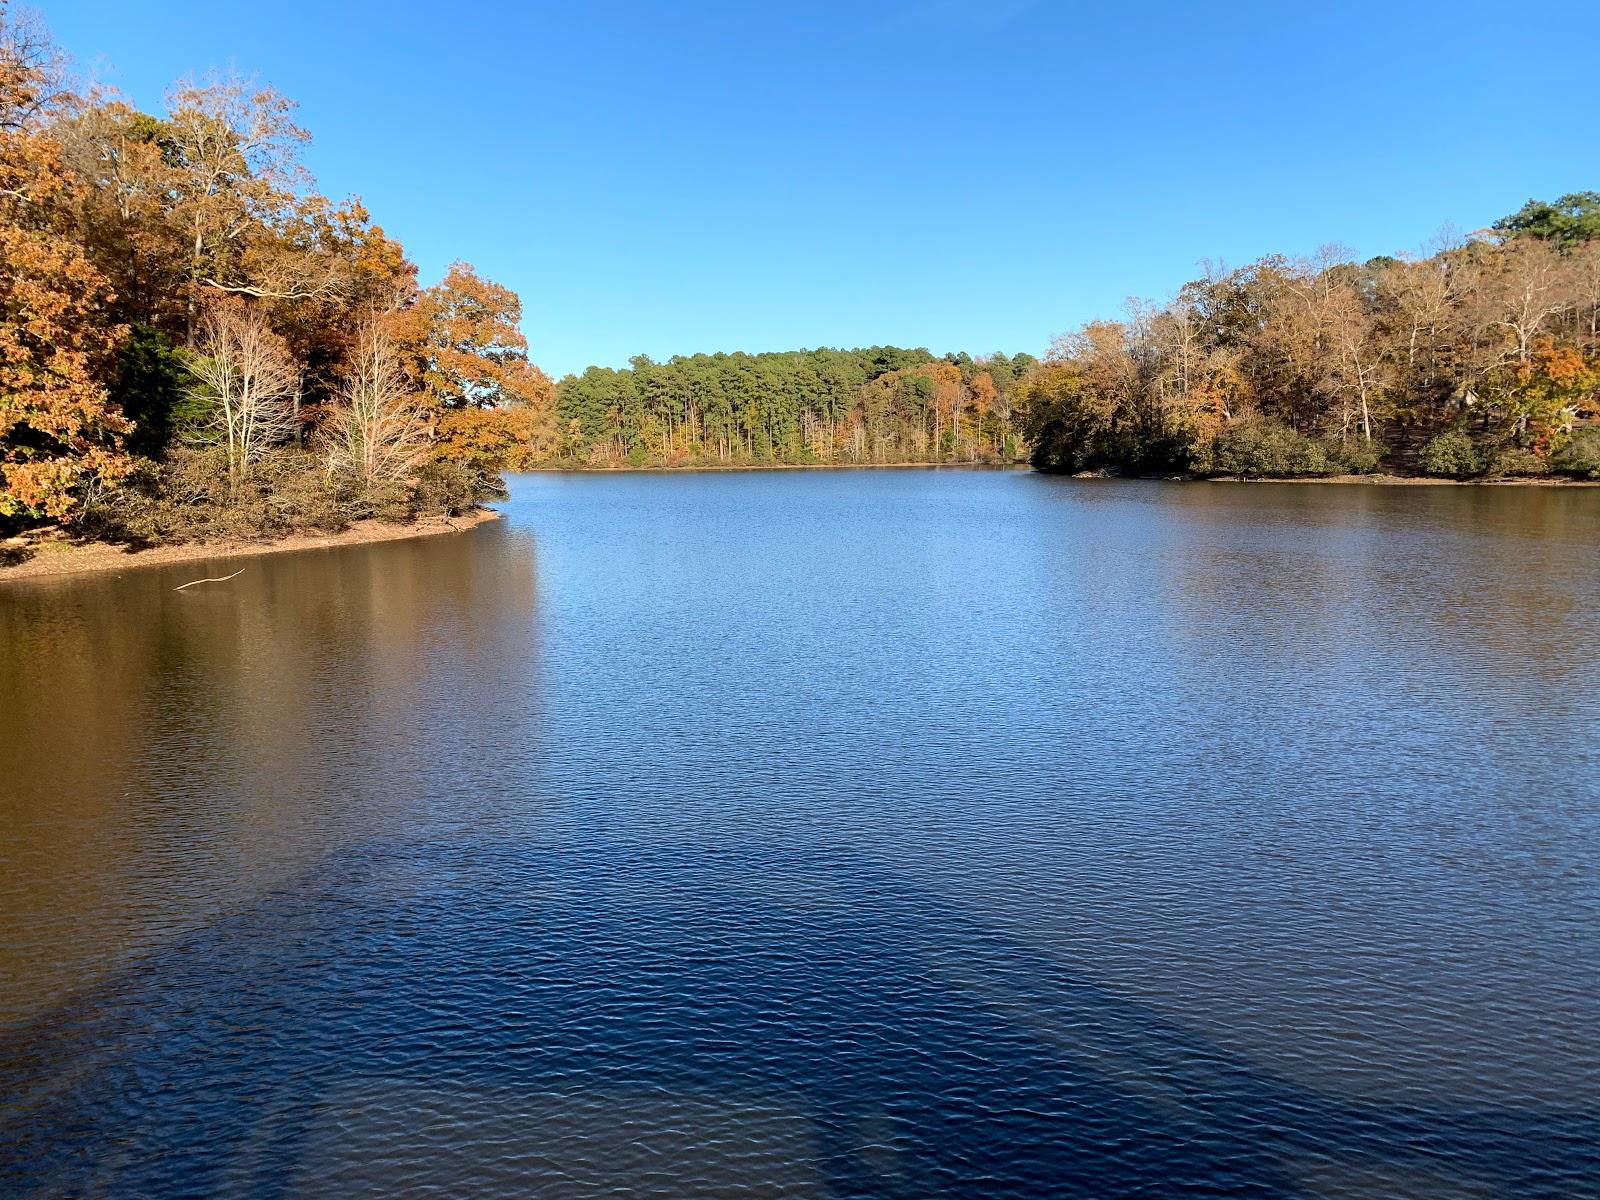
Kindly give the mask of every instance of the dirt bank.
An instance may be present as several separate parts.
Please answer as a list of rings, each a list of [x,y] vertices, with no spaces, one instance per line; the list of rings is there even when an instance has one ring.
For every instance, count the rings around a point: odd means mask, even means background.
[[[235,540],[163,545],[144,549],[94,542],[77,542],[61,533],[33,537],[26,545],[0,544],[0,583],[16,579],[110,571],[191,561],[243,558],[275,553],[397,540],[457,532],[500,517],[496,511],[481,509],[453,518],[428,518],[405,524],[372,520],[358,522],[343,531],[300,533],[265,541]]]

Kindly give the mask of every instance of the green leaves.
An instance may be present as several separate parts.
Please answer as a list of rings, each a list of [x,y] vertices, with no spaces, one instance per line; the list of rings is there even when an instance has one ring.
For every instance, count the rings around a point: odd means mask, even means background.
[[[1600,191],[1584,191],[1563,195],[1552,203],[1531,199],[1518,211],[1494,223],[1494,230],[1513,235],[1525,234],[1545,240],[1554,241],[1564,246],[1600,238]]]

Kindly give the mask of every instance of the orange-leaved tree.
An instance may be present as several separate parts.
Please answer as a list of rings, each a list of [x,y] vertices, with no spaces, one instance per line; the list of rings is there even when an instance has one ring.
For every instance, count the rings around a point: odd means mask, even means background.
[[[415,304],[404,314],[402,339],[421,390],[439,414],[440,454],[492,471],[525,464],[545,452],[553,436],[554,387],[546,374],[528,360],[527,342],[520,329],[521,302],[514,291],[479,275],[468,263],[453,263],[442,282],[421,292]]]
[[[121,445],[130,425],[109,402],[103,380],[122,330],[108,318],[109,289],[62,218],[75,186],[63,163],[60,146],[43,127],[57,103],[47,69],[53,60],[36,24],[12,18],[0,2],[0,515],[72,519],[93,484],[126,474],[132,464]]]

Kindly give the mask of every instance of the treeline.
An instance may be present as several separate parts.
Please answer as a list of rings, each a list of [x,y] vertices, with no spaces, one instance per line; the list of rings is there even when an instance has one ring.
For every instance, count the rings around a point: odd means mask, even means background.
[[[1272,256],[1236,270],[1212,269],[1165,304],[1133,303],[1127,320],[1092,322],[1056,340],[1044,359],[999,354],[979,359],[892,347],[635,359],[627,370],[596,368],[560,380],[544,462],[577,466],[784,463],[1030,462],[1044,471],[1291,477],[1387,471],[1456,477],[1565,475],[1600,479],[1600,193],[1587,192],[1529,204],[1479,235],[1448,241],[1431,254],[1354,262],[1334,248],[1307,260]]]
[[[162,113],[141,112],[113,92],[71,87],[66,63],[37,17],[0,3],[0,521],[14,526],[50,519],[102,534],[150,540],[339,524],[364,516],[398,517],[462,508],[496,484],[500,466],[544,454],[554,388],[528,360],[517,295],[457,263],[437,286],[420,288],[415,267],[357,200],[335,202],[317,192],[300,161],[309,135],[294,123],[294,105],[272,89],[228,74],[181,81],[168,92]]]
[[[1481,235],[1452,242],[1425,256],[1351,262],[1334,250],[1309,260],[1272,257],[1190,283],[1168,305],[1134,305],[1127,321],[1096,321],[1060,339],[1019,390],[1034,464],[1046,470],[1294,477],[1387,469],[1455,477],[1559,474],[1600,478],[1600,193],[1586,192],[1528,204]]]
[[[501,469],[538,466],[1032,462],[1043,470],[1282,477],[1387,470],[1457,476],[1600,473],[1600,192],[1529,203],[1485,232],[1416,257],[1353,261],[1331,250],[1306,261],[1273,256],[1237,270],[1212,270],[1164,304],[1134,304],[1126,320],[1093,322],[1057,341],[1045,357],[944,355],[896,347],[634,359],[626,370],[593,368],[554,384],[529,361],[518,296],[459,262],[431,288],[361,204],[320,195],[301,163],[308,136],[277,91],[228,74],[180,81],[153,114],[104,89],[73,87],[64,59],[38,20],[0,3],[0,530],[56,521],[95,535],[145,541],[260,532],[459,510],[498,488]]]
[[[557,387],[553,461],[572,465],[877,464],[921,462],[993,462],[1018,460],[1025,455],[1016,405],[1019,383],[1036,364],[1032,356],[998,354],[975,360],[963,353],[936,358],[924,349],[876,347],[852,350],[822,349],[783,353],[693,355],[656,363],[641,355],[622,371],[596,367],[562,380]]]

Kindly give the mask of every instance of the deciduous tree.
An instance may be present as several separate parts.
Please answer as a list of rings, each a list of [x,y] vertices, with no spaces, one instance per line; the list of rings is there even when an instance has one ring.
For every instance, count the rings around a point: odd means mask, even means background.
[[[59,94],[50,72],[58,60],[34,23],[15,20],[0,3],[0,513],[71,519],[94,483],[123,476],[132,465],[121,445],[130,425],[109,403],[104,382],[121,330],[109,317],[110,289],[65,225],[77,185],[66,172],[60,146],[44,129]]]
[[[370,495],[405,485],[433,452],[434,426],[422,398],[409,385],[386,318],[374,314],[363,323],[340,383],[325,432],[330,468],[354,475]]]
[[[301,373],[282,338],[270,330],[262,307],[232,298],[211,300],[202,310],[196,351],[192,363],[194,398],[209,409],[209,419],[196,433],[197,441],[225,448],[230,482],[236,489],[269,448],[292,440],[299,431],[297,408]]]

